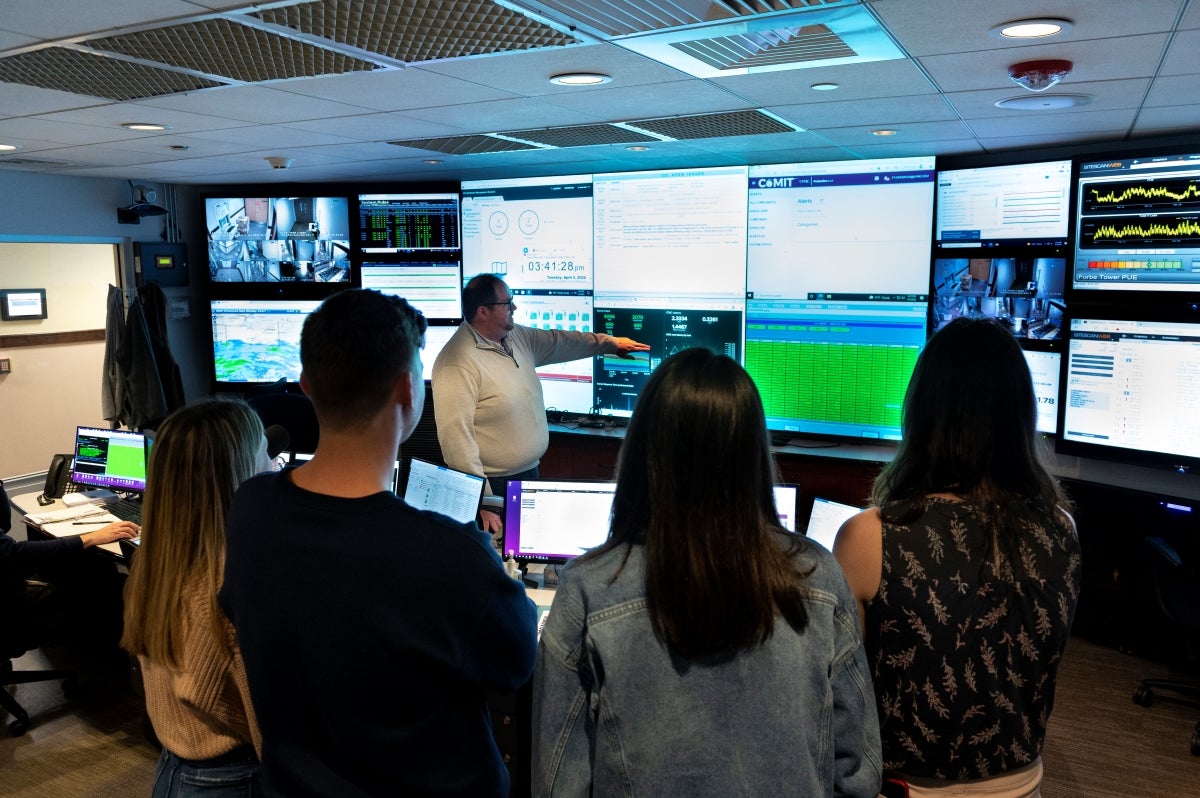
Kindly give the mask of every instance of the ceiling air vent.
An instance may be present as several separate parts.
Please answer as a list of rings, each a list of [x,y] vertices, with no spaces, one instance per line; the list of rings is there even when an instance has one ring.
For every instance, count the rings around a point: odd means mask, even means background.
[[[470,135],[466,136],[390,141],[387,143],[398,146],[432,151],[450,155],[459,155],[539,149],[533,145],[484,135]]]
[[[778,12],[851,5],[859,0],[692,0],[686,3],[675,0],[543,0],[536,5],[575,21],[583,29],[604,37],[623,36],[717,21],[751,17]]]
[[[0,59],[0,81],[122,101],[165,95],[222,85],[218,82],[191,75],[129,62],[68,48],[50,47]]]
[[[577,38],[496,3],[477,0],[378,0],[368,3],[357,0],[322,0],[260,11],[255,15],[267,23],[282,26],[408,63],[544,48],[579,43]]]
[[[770,13],[736,17],[723,22],[702,24],[616,38],[613,43],[700,78],[711,78],[752,73],[897,59],[904,58],[903,53],[868,9],[861,5],[823,5],[782,13]],[[770,5],[762,3],[745,4],[729,2],[721,6]]]
[[[222,76],[249,83],[288,79],[297,77],[339,74],[376,69],[376,64],[288,37],[222,19],[211,19],[202,21],[91,40],[85,43],[90,48],[195,71],[211,76]]]
[[[505,132],[501,135],[550,147],[560,148],[659,141],[655,137],[613,125],[607,124],[597,124]]]
[[[688,139],[719,138],[777,133],[796,133],[798,128],[786,124],[767,114],[757,110],[639,120],[626,123],[631,126],[672,139]]]

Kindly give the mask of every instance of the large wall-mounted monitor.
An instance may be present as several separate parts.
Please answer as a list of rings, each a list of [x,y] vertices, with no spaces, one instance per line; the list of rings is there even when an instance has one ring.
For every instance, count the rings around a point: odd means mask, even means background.
[[[1033,248],[1066,246],[1070,222],[1071,160],[1052,161],[939,171],[937,178],[937,194],[935,244],[939,249],[1015,246]]]
[[[995,318],[1009,327],[1025,348],[1049,350],[1061,339],[1065,307],[1064,289],[1068,260],[1058,252],[1052,257],[1038,257],[1031,252],[1017,255],[989,257],[936,257],[933,263],[934,315],[934,332],[960,316]]]
[[[247,385],[273,383],[281,380],[294,383],[299,381],[301,368],[300,353],[300,337],[303,324],[308,315],[320,305],[319,301],[297,300],[233,300],[213,299],[210,304],[212,333],[214,382],[219,385]]]
[[[458,262],[420,262],[382,263],[364,262],[361,267],[361,287],[404,298],[428,319],[461,320],[461,270]]]
[[[1178,292],[1193,297],[1200,293],[1200,153],[1113,157],[1080,161],[1077,171],[1076,246],[1071,285],[1074,291],[1099,294],[1105,291],[1148,293]]]
[[[1189,470],[1200,465],[1200,319],[1152,319],[1150,313],[1138,313],[1136,318],[1117,318],[1134,314],[1094,310],[1070,321],[1059,423],[1058,452]]]
[[[934,157],[757,166],[749,169],[747,295],[745,365],[762,393],[770,428],[775,431],[899,440],[902,403],[911,372],[927,336],[930,244],[933,219]]]
[[[209,197],[205,199],[210,282],[217,283],[346,283],[351,281],[350,240],[348,201],[347,197]]]
[[[459,196],[457,192],[438,192],[434,193],[382,193],[362,194],[358,195],[358,242],[360,250],[366,256],[429,252],[456,252],[461,246],[459,219]]]

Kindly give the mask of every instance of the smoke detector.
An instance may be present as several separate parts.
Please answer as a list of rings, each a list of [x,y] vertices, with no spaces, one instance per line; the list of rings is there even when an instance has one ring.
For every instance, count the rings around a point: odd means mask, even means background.
[[[1072,61],[1062,60],[1037,60],[1014,64],[1009,67],[1009,77],[1018,85],[1032,92],[1042,92],[1054,86],[1071,73],[1073,66]]]

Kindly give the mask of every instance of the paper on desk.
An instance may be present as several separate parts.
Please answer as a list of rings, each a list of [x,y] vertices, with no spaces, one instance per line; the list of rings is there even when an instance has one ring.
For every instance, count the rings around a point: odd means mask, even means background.
[[[102,511],[55,522],[40,524],[42,531],[55,537],[65,537],[81,534],[99,529],[108,524],[121,520],[110,513]]]
[[[49,511],[42,513],[25,514],[24,518],[27,522],[31,522],[38,526],[66,521],[71,521],[94,517],[111,516],[101,505],[89,504],[58,510]],[[114,516],[113,520],[118,520]]]

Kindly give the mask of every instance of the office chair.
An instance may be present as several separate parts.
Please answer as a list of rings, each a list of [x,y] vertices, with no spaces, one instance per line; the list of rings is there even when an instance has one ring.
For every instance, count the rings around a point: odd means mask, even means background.
[[[433,394],[430,382],[427,379],[425,387],[425,400],[421,417],[409,438],[402,442],[398,454],[401,465],[398,484],[405,486],[413,457],[438,465],[446,465],[438,437],[436,425]]]
[[[1194,573],[1189,574],[1179,554],[1163,538],[1149,537],[1145,541],[1150,567],[1150,581],[1158,610],[1174,629],[1183,631],[1177,639],[1194,640],[1200,635],[1200,583]],[[1144,678],[1133,694],[1133,702],[1147,707],[1152,704],[1158,691],[1175,694],[1163,697],[1193,707],[1200,708],[1200,680],[1184,678]],[[1189,749],[1193,755],[1200,756],[1200,721],[1194,729]],[[1194,656],[1196,651],[1185,652]]]
[[[317,418],[311,401],[304,393],[267,392],[250,397],[247,401],[249,405],[259,416],[264,426],[279,425],[286,430],[290,438],[290,451],[310,454],[315,452],[319,438],[319,428]]]
[[[69,694],[77,684],[77,675],[75,671],[54,669],[27,671],[14,671],[13,660],[38,647],[38,643],[34,637],[19,629],[20,624],[14,624],[6,628],[0,642],[0,687],[55,680],[64,680],[63,691]],[[28,713],[8,690],[0,688],[0,706],[14,719],[7,725],[12,736],[20,736],[28,730],[30,719]]]

